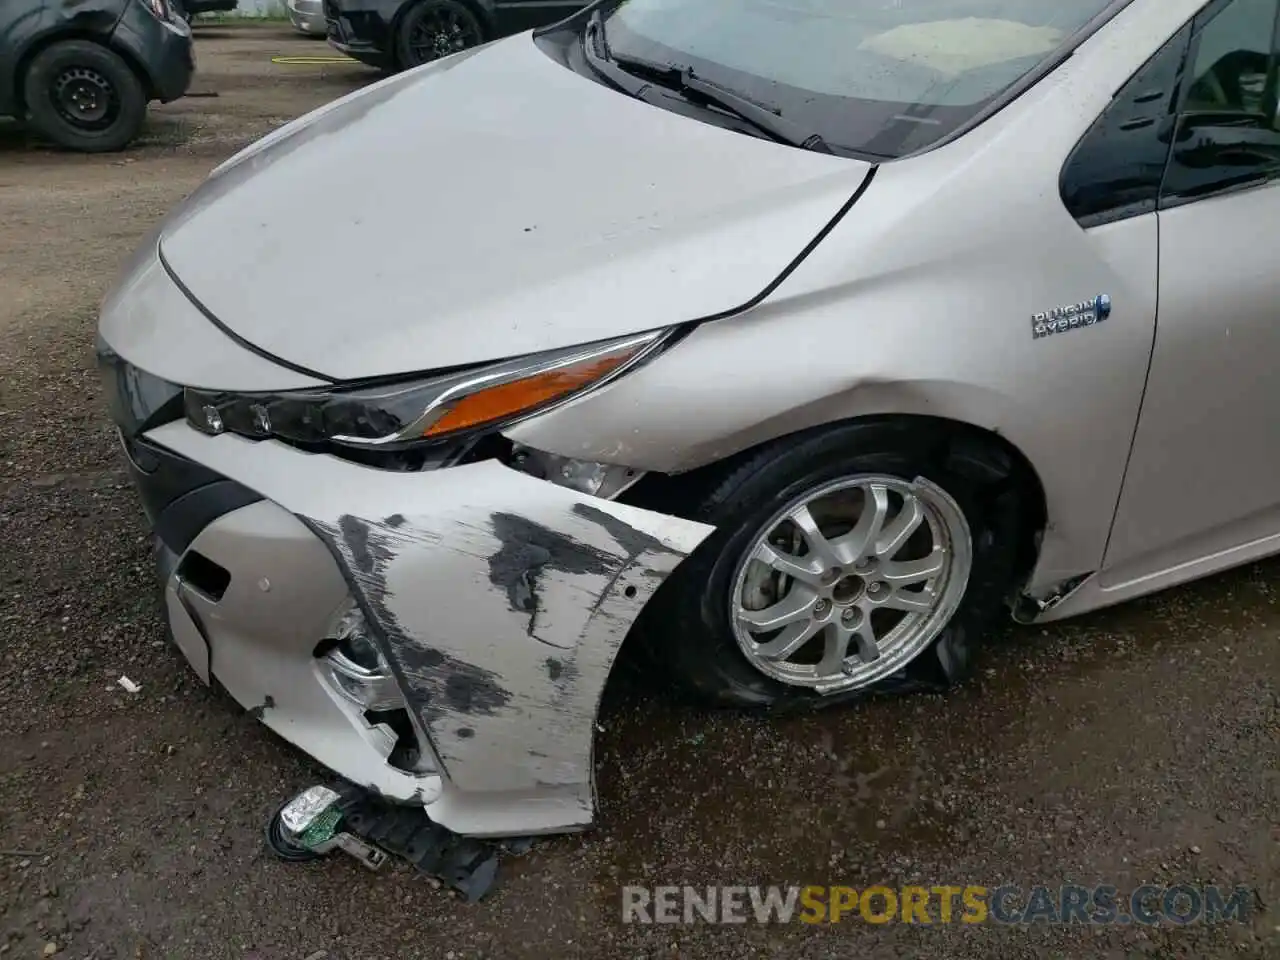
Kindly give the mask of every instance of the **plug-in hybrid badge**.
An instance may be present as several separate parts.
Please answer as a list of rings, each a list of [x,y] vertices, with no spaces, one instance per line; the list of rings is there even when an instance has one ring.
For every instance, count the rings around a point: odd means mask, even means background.
[[[1105,321],[1110,315],[1112,307],[1111,297],[1106,294],[1101,294],[1090,300],[1064,306],[1056,307],[1048,311],[1034,314],[1031,319],[1033,338],[1037,339],[1070,330],[1093,325]]]

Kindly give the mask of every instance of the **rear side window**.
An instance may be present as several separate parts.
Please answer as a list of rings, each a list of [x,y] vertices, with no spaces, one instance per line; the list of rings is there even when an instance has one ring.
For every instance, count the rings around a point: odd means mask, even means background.
[[[1062,198],[1069,212],[1085,227],[1156,211],[1170,149],[1182,74],[1193,32],[1189,23],[1133,76],[1082,139],[1064,167],[1061,179]]]

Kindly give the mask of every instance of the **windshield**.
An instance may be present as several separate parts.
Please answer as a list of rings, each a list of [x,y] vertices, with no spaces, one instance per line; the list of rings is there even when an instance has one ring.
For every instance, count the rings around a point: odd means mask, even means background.
[[[1110,0],[623,0],[607,15],[608,43],[613,55],[694,68],[699,75],[778,110],[785,118],[819,132],[830,144],[889,159],[924,148],[961,126],[1022,77],[1039,66],[1069,38],[1110,5]]]

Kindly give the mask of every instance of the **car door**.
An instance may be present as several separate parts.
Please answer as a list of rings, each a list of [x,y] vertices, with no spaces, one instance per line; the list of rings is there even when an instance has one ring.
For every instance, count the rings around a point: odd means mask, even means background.
[[[1103,589],[1143,592],[1221,569],[1280,549],[1280,374],[1280,265],[1274,240],[1280,219],[1280,125],[1277,121],[1277,26],[1280,21],[1280,0],[1213,0],[1191,23],[1177,107],[1163,125],[1162,139],[1171,145],[1159,197],[1159,298],[1155,341],[1140,417],[1101,577]]]
[[[14,113],[20,105],[16,93],[19,83],[18,71],[24,54],[32,40],[42,29],[47,18],[45,0],[3,0],[0,4],[0,118]]]

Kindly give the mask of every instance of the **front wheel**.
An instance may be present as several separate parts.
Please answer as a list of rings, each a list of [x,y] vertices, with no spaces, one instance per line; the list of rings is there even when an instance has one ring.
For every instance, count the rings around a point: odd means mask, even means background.
[[[811,709],[883,690],[943,689],[965,677],[972,661],[971,650],[1001,610],[1016,568],[1023,501],[1010,464],[997,449],[957,448],[958,439],[927,427],[886,422],[851,425],[766,447],[738,466],[695,504],[690,518],[716,524],[717,530],[674,573],[645,612],[644,641],[683,686],[703,702],[724,706]]]
[[[459,0],[420,0],[404,15],[397,32],[397,61],[400,68],[409,69],[478,45],[484,41],[484,30],[482,24],[470,8]]]
[[[38,132],[64,148],[85,152],[103,152],[120,150],[133,140],[141,130],[146,110],[146,96],[141,82],[126,62],[111,50],[97,43],[83,40],[68,40],[52,44],[37,55],[28,69],[24,84],[27,108],[32,125]]]

